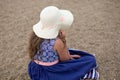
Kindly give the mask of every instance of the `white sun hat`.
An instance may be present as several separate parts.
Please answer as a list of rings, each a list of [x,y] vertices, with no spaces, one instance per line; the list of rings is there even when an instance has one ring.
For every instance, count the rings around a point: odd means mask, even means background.
[[[74,18],[72,13],[68,10],[60,10],[61,14],[62,12],[61,20],[61,24],[60,25],[61,29],[66,29],[70,28],[73,22]]]
[[[74,18],[71,12],[67,10],[61,10],[54,6],[49,6],[45,8],[41,11],[40,16],[40,21],[36,24],[33,26],[33,30],[38,37],[46,39],[51,39],[56,38],[58,34],[60,29],[64,29],[68,28],[72,25]]]

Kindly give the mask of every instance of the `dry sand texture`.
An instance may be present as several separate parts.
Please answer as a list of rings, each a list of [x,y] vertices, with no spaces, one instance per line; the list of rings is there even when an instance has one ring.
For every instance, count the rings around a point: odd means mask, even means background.
[[[91,53],[96,55],[96,57],[99,67],[100,76],[100,80],[120,80],[120,0],[0,0],[0,80],[29,80],[29,78],[27,74],[27,65],[29,61],[27,50],[28,40],[30,32],[31,34],[32,29],[32,25],[38,22],[39,18],[39,13],[41,9],[49,5],[54,5],[60,7],[58,8],[68,9],[72,11],[74,15],[75,19],[75,20],[71,29],[67,30],[67,42],[69,47],[71,47],[90,52]]]

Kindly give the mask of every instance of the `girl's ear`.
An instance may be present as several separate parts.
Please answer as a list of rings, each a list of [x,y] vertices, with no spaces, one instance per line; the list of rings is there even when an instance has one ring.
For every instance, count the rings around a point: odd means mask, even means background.
[[[62,32],[60,30],[60,38],[62,36]]]
[[[60,30],[59,33],[58,37],[61,38],[65,38],[65,34],[63,30]]]

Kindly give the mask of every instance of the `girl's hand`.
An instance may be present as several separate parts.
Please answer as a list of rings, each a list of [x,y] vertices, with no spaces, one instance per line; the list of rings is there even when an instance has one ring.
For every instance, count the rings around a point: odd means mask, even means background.
[[[62,30],[59,31],[59,36],[61,39],[65,39],[66,36],[64,31]]]
[[[70,55],[73,59],[80,58],[80,55]]]
[[[62,40],[62,41],[65,45],[66,47],[66,41],[65,36],[66,38],[65,32],[62,30],[60,30],[59,33],[58,38]]]

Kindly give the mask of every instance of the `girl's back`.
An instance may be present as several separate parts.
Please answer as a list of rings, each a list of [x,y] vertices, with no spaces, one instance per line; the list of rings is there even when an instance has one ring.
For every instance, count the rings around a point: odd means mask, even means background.
[[[53,62],[57,60],[58,60],[58,55],[56,51],[55,52],[54,47],[56,39],[45,39],[39,46],[39,50],[37,51],[35,56],[34,57],[35,60],[37,60],[45,62]]]

